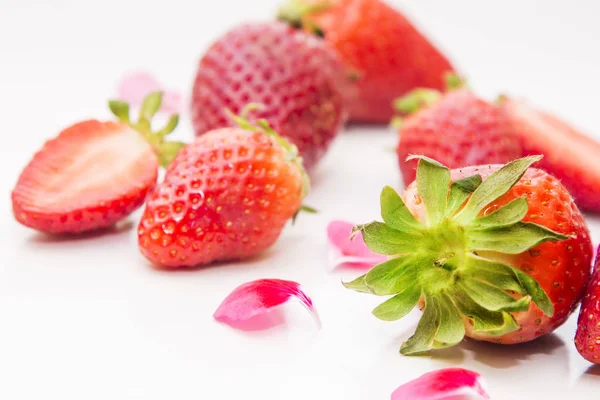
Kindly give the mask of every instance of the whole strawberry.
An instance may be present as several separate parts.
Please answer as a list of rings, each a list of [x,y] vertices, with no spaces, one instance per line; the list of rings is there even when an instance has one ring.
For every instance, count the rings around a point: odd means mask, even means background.
[[[596,364],[600,364],[600,248],[599,250],[596,259],[593,275],[586,292],[583,298],[577,326],[577,330],[575,338],[575,345],[580,354],[587,360]]]
[[[490,165],[452,170],[432,159],[420,156],[416,182],[407,188],[402,198],[389,186],[382,191],[381,200],[383,223],[375,222],[354,228],[362,233],[367,246],[374,252],[390,256],[389,260],[375,267],[365,275],[346,285],[352,289],[381,296],[393,296],[374,310],[376,316],[384,320],[398,320],[420,303],[423,308],[423,315],[414,334],[401,348],[402,354],[415,354],[458,344],[465,335],[474,339],[506,344],[526,342],[551,332],[564,323],[580,301],[589,278],[592,253],[591,241],[585,221],[567,191],[556,178],[539,169],[529,167],[541,157],[522,158],[504,166]]]
[[[417,160],[406,160],[411,154],[421,154],[437,160],[450,168],[457,168],[470,165],[505,163],[522,156],[522,150],[519,138],[510,127],[505,114],[500,107],[480,99],[467,89],[452,90],[444,94],[431,90],[417,89],[404,97],[396,101],[396,106],[404,115],[409,114],[399,125],[399,140],[397,150],[398,160],[405,185],[414,182]]]
[[[165,180],[152,192],[139,226],[139,243],[141,251],[151,262],[164,267],[196,266],[218,261],[248,258],[262,251],[273,244],[279,236],[286,222],[300,210],[302,201],[308,189],[308,181],[295,146],[279,136],[262,121],[260,127],[253,126],[242,119],[236,118],[241,127],[223,128],[211,131],[199,137],[180,152],[166,172]]]
[[[241,25],[226,34],[215,42],[200,60],[193,89],[191,108],[193,124],[196,134],[200,135],[220,127],[233,126],[226,113],[227,108],[238,114],[249,103],[262,104],[261,108],[253,110],[248,116],[251,121],[266,119],[274,129],[297,146],[307,168],[314,166],[323,156],[345,121],[346,113],[343,104],[343,68],[334,51],[316,37],[293,29],[284,23],[275,22],[271,23]]]
[[[157,92],[149,95],[142,104],[140,118],[134,123],[130,121],[128,104],[120,101],[110,101],[110,108],[119,118],[121,122],[101,122],[94,120],[83,121],[64,130],[55,138],[47,142],[23,170],[12,193],[13,213],[17,221],[26,226],[44,232],[56,234],[77,233],[110,227],[128,215],[143,204],[147,194],[156,182],[159,164],[166,166],[184,144],[180,142],[167,142],[163,140],[176,126],[179,118],[174,114],[162,130],[153,133],[150,127],[151,119],[160,107],[162,94]]]
[[[289,0],[280,10],[280,19],[290,22],[294,26],[301,26],[308,30],[324,36],[324,40],[336,49],[346,66],[346,77],[352,84],[352,90],[347,91],[347,102],[351,121],[368,122],[389,122],[394,113],[392,105],[394,99],[417,87],[441,89],[444,87],[444,74],[453,70],[451,64],[404,15],[380,0]]]
[[[579,131],[567,123],[548,113],[540,110],[525,102],[504,97],[500,102],[503,111],[506,115],[511,127],[522,143],[524,155],[535,154],[544,154],[544,159],[540,162],[540,167],[557,177],[570,192],[581,209],[600,213],[600,162],[598,156],[600,152],[600,142]]]

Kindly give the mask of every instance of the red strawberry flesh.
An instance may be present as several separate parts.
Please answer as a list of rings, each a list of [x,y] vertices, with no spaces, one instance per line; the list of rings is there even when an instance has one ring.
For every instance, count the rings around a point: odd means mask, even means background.
[[[48,141],[23,171],[12,194],[13,212],[18,221],[27,226],[51,233],[81,232],[110,226],[140,206],[157,178],[158,162],[151,147],[138,132],[124,124],[110,122],[104,123],[92,120],[76,124],[65,130],[56,138]]]

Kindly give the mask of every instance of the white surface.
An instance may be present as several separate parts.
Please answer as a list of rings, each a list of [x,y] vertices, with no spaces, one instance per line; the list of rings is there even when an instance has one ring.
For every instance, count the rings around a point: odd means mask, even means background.
[[[138,253],[135,229],[70,241],[55,241],[19,226],[11,217],[9,193],[19,173],[34,151],[63,127],[86,117],[109,118],[104,101],[113,94],[115,82],[126,71],[145,66],[173,88],[189,89],[197,58],[212,39],[241,19],[267,19],[275,8],[276,0],[151,1],[0,0],[0,109],[2,133],[0,188],[0,399],[148,399],[324,399],[365,400],[386,399],[398,385],[433,369],[458,365],[479,371],[487,378],[494,400],[523,399],[542,394],[544,399],[597,398],[600,388],[600,373],[578,356],[572,343],[576,317],[554,334],[526,346],[500,347],[467,342],[456,348],[419,358],[400,357],[398,347],[414,328],[417,314],[396,323],[382,323],[369,314],[378,299],[349,292],[338,283],[357,274],[351,271],[330,271],[326,263],[325,226],[333,217],[365,221],[377,217],[379,191],[384,184],[401,185],[394,155],[391,151],[396,135],[387,129],[355,128],[341,135],[317,173],[308,203],[321,209],[320,215],[302,217],[295,228],[287,229],[276,246],[260,258],[249,262],[170,274],[152,269]],[[600,53],[597,49],[599,4],[593,0],[573,2],[553,1],[404,0],[398,3],[454,58],[481,92],[490,96],[508,89],[566,117],[588,131],[600,135],[598,123]],[[310,318],[298,304],[287,305],[289,324],[264,333],[242,333],[214,322],[210,316],[220,302],[237,284],[265,276],[292,279],[304,284],[320,311],[324,328],[318,333]],[[600,239],[600,219],[589,218],[595,240]],[[179,138],[192,138],[188,120],[178,130]],[[130,219],[135,225],[139,212]]]

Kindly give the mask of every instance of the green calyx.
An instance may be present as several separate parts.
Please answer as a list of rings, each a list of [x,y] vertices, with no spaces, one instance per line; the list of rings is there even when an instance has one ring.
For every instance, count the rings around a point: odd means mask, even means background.
[[[427,108],[441,99],[444,94],[438,90],[429,88],[416,88],[394,101],[393,107],[400,114],[392,119],[391,125],[396,128],[401,128],[405,117],[415,113],[422,109]],[[458,75],[449,72],[444,74],[445,86],[445,92],[448,92],[466,87],[466,81]]]
[[[505,194],[518,182],[529,167],[542,156],[531,156],[511,162],[489,176],[484,182],[478,174],[451,183],[450,170],[435,160],[420,156],[412,156],[419,160],[416,183],[418,192],[426,211],[426,218],[422,222],[415,218],[396,191],[386,186],[381,193],[381,213],[383,222],[375,222],[355,227],[354,233],[361,232],[366,244],[373,252],[389,256],[389,260],[376,266],[366,274],[344,285],[350,289],[379,296],[393,296],[372,311],[375,316],[386,321],[398,320],[406,315],[422,300],[424,304],[423,314],[414,334],[401,348],[401,354],[412,355],[455,345],[465,336],[465,323],[471,323],[473,331],[493,336],[499,336],[520,329],[513,313],[528,311],[532,301],[549,317],[554,313],[553,304],[541,286],[532,277],[518,269],[498,261],[507,255],[520,254],[545,242],[566,240],[568,237],[536,224],[522,221],[528,210],[527,198],[519,198],[486,215],[481,215],[487,206]]]
[[[283,149],[287,155],[287,161],[291,163],[299,169],[302,175],[303,187],[303,191],[302,198],[306,197],[310,190],[310,179],[304,167],[302,158],[299,154],[298,147],[277,133],[270,125],[266,119],[257,119],[254,125],[249,119],[250,112],[264,108],[263,104],[255,103],[251,103],[246,105],[239,115],[235,115],[231,110],[225,110],[229,117],[233,121],[241,128],[247,130],[257,132],[262,132],[276,141]],[[315,212],[311,207],[306,206],[302,206],[298,212],[312,210]],[[297,213],[294,217],[294,221],[297,215]]]
[[[140,110],[140,114],[136,122],[133,122],[130,117],[130,107],[128,103],[120,100],[109,100],[109,107],[112,113],[122,122],[130,126],[141,134],[152,147],[156,155],[161,166],[165,167],[169,165],[186,143],[178,141],[166,141],[165,138],[174,131],[178,124],[179,118],[178,114],[171,115],[165,126],[157,131],[153,131],[151,124],[153,117],[161,107],[163,92],[153,92],[146,96],[143,101]]]
[[[310,20],[311,15],[327,10],[331,7],[330,1],[326,0],[315,2],[300,0],[289,0],[281,6],[278,12],[277,19],[287,23],[293,27],[299,29],[304,29],[308,28],[314,35],[321,37],[325,37],[325,32]]]

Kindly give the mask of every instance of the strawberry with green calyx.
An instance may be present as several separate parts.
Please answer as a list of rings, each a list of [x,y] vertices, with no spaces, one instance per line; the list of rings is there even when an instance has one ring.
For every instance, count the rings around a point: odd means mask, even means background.
[[[109,107],[111,111],[121,122],[130,126],[141,134],[152,147],[158,159],[161,166],[167,167],[180,150],[187,144],[179,141],[165,141],[166,136],[173,132],[177,126],[179,121],[179,115],[175,114],[171,115],[164,127],[155,132],[152,130],[151,121],[161,107],[163,92],[153,92],[144,98],[140,110],[140,114],[136,123],[130,120],[130,107],[128,103],[120,100],[113,100],[109,101]]]
[[[120,101],[110,101],[110,108],[121,122],[89,120],[80,122],[65,129],[55,138],[48,141],[23,170],[12,193],[13,214],[18,222],[28,227],[44,232],[56,234],[67,234],[85,232],[110,227],[127,216],[142,205],[157,179],[159,163],[166,166],[184,144],[177,142],[165,142],[164,138],[176,128],[178,117],[174,114],[163,129],[153,133],[150,127],[151,119],[160,106],[162,93],[153,93],[146,98],[141,108],[141,115],[136,124],[130,121],[128,104]]]
[[[591,259],[591,244],[588,231],[583,218],[566,191],[555,178],[530,166],[542,157],[537,156],[520,159],[501,167],[491,165],[451,171],[439,162],[423,156],[415,156],[418,160],[417,179],[405,192],[404,200],[391,188],[385,187],[381,196],[382,221],[355,227],[373,252],[390,256],[389,260],[375,267],[367,274],[345,285],[351,289],[380,296],[393,296],[374,310],[375,317],[388,321],[400,319],[422,301],[424,312],[415,333],[401,348],[401,354],[411,355],[455,345],[466,335],[472,338],[506,344],[528,341],[554,330],[564,322],[580,300],[588,278]]]
[[[278,18],[293,26],[321,37],[331,48],[335,49],[346,67],[346,76],[350,89],[345,91],[345,101],[350,113],[350,121],[387,123],[393,116],[393,100],[415,88],[422,87],[440,89],[444,87],[444,73],[452,71],[453,67],[443,54],[421,33],[413,23],[400,12],[381,0],[284,0],[279,12]]]
[[[459,78],[454,75],[446,76],[448,92],[444,93],[431,89],[416,89],[395,102],[395,107],[400,115],[391,121],[400,134],[397,149],[398,163],[406,186],[414,180],[417,160],[407,158],[412,154],[421,154],[435,159],[452,169],[468,165],[482,165],[508,162],[524,155],[520,139],[510,125],[505,112],[496,104],[490,103],[477,97],[473,92],[463,86]]]
[[[167,170],[163,181],[151,194],[139,226],[138,237],[141,252],[152,263],[168,268],[199,266],[218,261],[237,260],[251,257],[271,246],[277,239],[286,223],[303,209],[302,202],[309,189],[309,181],[296,146],[277,134],[265,120],[258,120],[255,126],[244,117],[257,106],[251,104],[239,118],[228,113],[238,126],[213,130],[197,138],[180,152]]]

